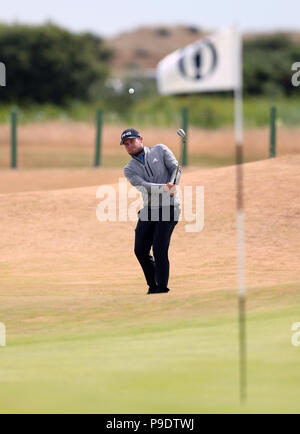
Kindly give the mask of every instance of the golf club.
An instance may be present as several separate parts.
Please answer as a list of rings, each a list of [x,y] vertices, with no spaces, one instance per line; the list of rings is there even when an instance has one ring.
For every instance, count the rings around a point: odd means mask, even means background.
[[[186,134],[184,130],[183,129],[179,129],[178,131],[177,129],[177,133],[184,141],[186,138]],[[177,177],[179,172],[180,166],[180,162],[178,162],[177,168],[173,184],[175,185],[177,180]],[[174,193],[170,193],[170,196],[173,197],[174,195]]]

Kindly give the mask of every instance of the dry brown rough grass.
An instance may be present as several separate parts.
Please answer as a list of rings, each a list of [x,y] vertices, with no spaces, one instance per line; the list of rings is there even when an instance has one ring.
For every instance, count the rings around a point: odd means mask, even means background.
[[[1,295],[23,295],[29,287],[32,295],[60,294],[61,291],[80,295],[89,294],[113,297],[128,294],[144,294],[145,286],[143,277],[133,253],[133,243],[135,222],[98,222],[95,213],[98,202],[95,196],[96,187],[4,194],[0,195],[1,253]],[[300,155],[294,155],[245,165],[245,191],[247,270],[247,287],[263,287],[282,284],[289,291],[289,283],[299,282],[300,254],[300,211],[299,196],[300,174]],[[182,185],[203,185],[205,189],[205,227],[201,233],[185,233],[185,222],[179,222],[173,236],[170,250],[172,298],[183,297],[190,293],[201,294],[206,291],[236,288],[236,232],[235,209],[235,167],[217,169],[186,172],[182,178]]]
[[[19,139],[19,155],[18,159],[20,168],[74,167],[91,167],[93,163],[95,136],[95,130],[93,124],[72,122],[53,121],[45,123],[38,123],[20,126],[18,135]],[[191,128],[189,132],[189,155],[197,160],[197,164],[201,164],[202,156],[205,166],[207,155],[212,160],[212,164],[217,166],[219,161],[232,159],[234,154],[234,135],[232,129],[212,130],[205,130],[198,128]],[[106,167],[122,167],[129,159],[124,149],[119,145],[120,133],[126,126],[122,125],[116,126],[104,125],[102,154]],[[269,150],[269,128],[245,130],[245,159],[252,160],[267,158]],[[152,146],[158,143],[164,143],[168,146],[178,155],[180,150],[180,141],[174,128],[148,128],[142,130],[146,145]],[[287,128],[281,127],[278,131],[278,156],[300,152],[300,128]],[[0,127],[0,167],[5,168],[9,166],[10,155],[9,142],[9,128],[6,124]]]

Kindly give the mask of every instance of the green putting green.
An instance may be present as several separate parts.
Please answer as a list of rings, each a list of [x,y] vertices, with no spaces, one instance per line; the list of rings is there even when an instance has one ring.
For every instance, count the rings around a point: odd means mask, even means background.
[[[248,399],[245,406],[239,404],[238,327],[234,289],[214,292],[200,296],[187,295],[179,299],[174,299],[171,294],[148,297],[144,294],[113,297],[67,295],[21,296],[15,312],[13,297],[3,297],[0,317],[7,325],[7,347],[0,348],[1,383],[0,396],[0,412],[7,412],[245,412],[300,412],[299,365],[300,349],[291,345],[291,324],[299,321],[300,301],[300,285],[293,285],[254,289],[249,293],[247,330],[248,334]],[[278,303],[279,294],[285,290],[287,295]]]

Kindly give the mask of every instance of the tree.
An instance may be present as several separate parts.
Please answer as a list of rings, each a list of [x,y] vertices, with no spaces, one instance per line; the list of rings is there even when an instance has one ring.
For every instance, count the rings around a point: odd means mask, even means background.
[[[53,24],[49,23],[43,26],[7,25],[0,25],[0,45],[1,61],[6,65],[7,77],[7,86],[1,90],[1,101],[14,102],[35,102],[39,103],[50,102],[57,104],[62,104],[73,99],[86,100],[90,99],[90,88],[97,83],[104,82],[108,74],[109,62],[112,54],[108,49],[104,48],[102,39],[90,33],[74,34]]]
[[[299,57],[300,45],[295,43],[287,36],[283,34],[274,34],[261,37],[257,37],[249,41],[245,41],[244,48],[244,72],[245,94],[258,95],[262,94],[271,96],[288,95],[292,92],[291,79],[291,66]]]

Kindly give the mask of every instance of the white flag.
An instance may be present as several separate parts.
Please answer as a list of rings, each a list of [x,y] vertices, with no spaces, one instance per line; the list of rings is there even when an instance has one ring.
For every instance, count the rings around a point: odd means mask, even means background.
[[[241,87],[240,78],[241,57],[240,48],[240,36],[235,26],[231,28],[214,34],[176,51],[172,53],[160,61],[157,68],[157,81],[159,92],[165,94],[194,93],[211,91],[232,90]]]

